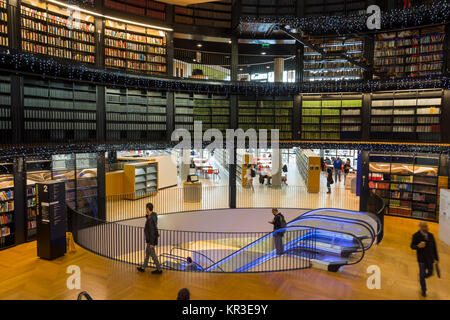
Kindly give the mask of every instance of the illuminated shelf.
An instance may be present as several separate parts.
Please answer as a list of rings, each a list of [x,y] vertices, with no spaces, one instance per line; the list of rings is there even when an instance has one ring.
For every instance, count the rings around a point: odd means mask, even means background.
[[[69,9],[48,3],[31,0],[23,0],[20,8],[21,18],[21,44],[22,50],[34,53],[48,55],[64,59],[68,59],[86,63],[95,63],[95,34],[94,17],[80,12],[74,19]]]
[[[8,39],[8,22],[7,9],[7,5],[6,1],[2,0],[0,0],[0,46],[5,46],[6,48],[9,44]]]
[[[105,20],[105,63],[106,67],[145,73],[162,74],[166,72],[166,34],[162,31],[144,27],[137,26],[129,24],[125,24],[110,20]]]

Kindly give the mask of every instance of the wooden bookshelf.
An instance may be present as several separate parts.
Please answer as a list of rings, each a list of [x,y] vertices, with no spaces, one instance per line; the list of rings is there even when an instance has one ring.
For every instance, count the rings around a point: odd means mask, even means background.
[[[382,197],[387,207],[386,213],[390,215],[402,216],[437,221],[438,217],[439,192],[442,187],[448,188],[448,176],[439,176],[440,170],[440,159],[439,155],[428,154],[424,155],[415,154],[380,154],[370,153],[369,176],[369,188],[375,193]]]
[[[247,97],[238,100],[238,126],[245,131],[252,128],[256,130],[263,129],[269,130],[272,129],[279,129],[279,138],[283,140],[292,139],[292,118],[293,100],[274,97],[259,97],[251,100]],[[270,138],[270,130],[268,133],[268,138]]]
[[[166,33],[162,31],[130,24],[126,24],[111,20],[105,20],[104,38],[105,52],[105,67],[142,73],[161,74],[166,73]]]
[[[22,50],[34,53],[48,55],[59,58],[74,60],[79,62],[88,63],[95,63],[95,29],[93,16],[82,13],[73,13],[67,8],[58,6],[50,3],[33,0],[23,0],[20,7],[21,19],[21,40]]]
[[[313,38],[310,40],[331,55],[326,57],[326,58],[321,54],[308,47],[305,47],[304,56],[304,81],[326,81],[349,80],[357,80],[362,79],[363,71],[361,67],[355,65],[337,54],[342,53],[357,60],[361,60],[363,56],[363,41],[361,37],[356,38],[335,37],[331,38]]]
[[[296,149],[296,161],[299,172],[303,179],[307,187],[307,191],[311,193],[318,193],[320,190],[320,179],[321,165],[320,156],[315,153],[311,150]]]
[[[70,82],[63,82],[32,79],[27,78],[24,82],[24,118],[25,140],[28,141],[87,141],[96,139],[96,87],[91,85],[83,85]]]
[[[36,219],[37,206],[36,201],[36,183],[52,180],[52,164],[50,160],[41,159],[43,160],[29,160],[25,162],[26,174],[26,192],[25,196],[26,204],[25,237],[26,241],[31,241],[36,239],[36,234],[37,230]]]
[[[157,193],[158,189],[158,177],[159,173],[158,168],[158,162],[154,161],[152,162],[142,162],[136,163],[124,164],[124,192],[128,195],[130,199],[137,199],[153,195]]]
[[[0,76],[0,143],[5,143],[9,141],[11,136],[12,125],[11,112],[11,85],[10,80],[12,79],[8,76]]]
[[[174,21],[178,23],[190,24],[191,25],[204,26],[220,28],[231,28],[231,14],[232,0],[222,0],[208,3],[202,3],[186,6],[174,6]]]
[[[335,140],[343,139],[354,140],[361,139],[361,124],[362,94],[319,94],[317,95],[302,95],[302,104],[301,135],[302,139]]]
[[[7,6],[7,2],[4,0],[0,0],[0,46],[6,47],[9,45],[8,34],[8,23]]]
[[[161,20],[165,20],[166,14],[165,16],[166,5],[165,3],[149,0],[104,0],[103,5],[108,8],[114,9],[120,11],[148,17],[155,19]]]
[[[1,163],[0,166],[0,250],[7,248],[15,244],[15,218],[14,203],[15,199],[14,180],[12,173],[13,171],[13,163]]]
[[[130,89],[106,87],[106,136],[108,141],[117,141],[130,139],[134,140],[141,139],[156,139],[161,140],[165,138],[166,134],[166,112],[167,98],[165,92],[161,92],[145,90],[136,90]]]
[[[383,140],[426,141],[441,141],[441,109],[443,92],[440,88],[435,90],[417,90],[373,93],[372,97],[370,133],[371,139]]]
[[[376,35],[374,57],[374,67],[376,71],[384,72],[391,77],[408,77],[441,75],[443,71],[444,61],[444,52],[445,26],[438,26],[434,27],[407,30],[385,33],[380,33]]]

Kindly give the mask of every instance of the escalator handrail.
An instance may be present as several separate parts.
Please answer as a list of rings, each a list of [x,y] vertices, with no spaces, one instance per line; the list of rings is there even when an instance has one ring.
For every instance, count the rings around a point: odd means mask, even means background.
[[[170,250],[170,254],[172,254],[172,251],[176,249],[179,250],[185,251],[197,254],[205,258],[210,262],[213,264],[215,264],[215,261],[210,258],[204,254],[201,253],[194,250],[187,249],[175,246]]]
[[[365,251],[366,250],[370,249],[375,241],[376,237],[373,229],[369,224],[362,222],[353,219],[349,220],[345,218],[341,218],[333,217],[322,215],[309,215],[305,217],[301,217],[288,223],[287,225],[289,226],[292,224],[300,222],[303,220],[314,219],[321,219],[330,221],[335,222],[345,222],[350,224],[354,224],[362,226],[368,230],[370,234],[371,238],[371,242],[370,242],[369,246],[365,247]]]
[[[178,256],[168,253],[162,253],[162,254],[158,256],[158,258],[163,257],[169,258],[177,260],[181,262],[186,262],[186,258]],[[204,271],[204,268],[194,261],[192,261],[193,263],[201,269],[201,271]]]
[[[332,211],[346,213],[351,214],[364,215],[374,219],[377,223],[377,229],[376,233],[377,237],[380,234],[382,226],[379,217],[372,213],[368,212],[364,212],[352,210],[343,209],[329,208],[320,208],[318,209],[314,209],[306,212],[299,216],[299,217],[305,215],[313,214],[317,212],[328,211]],[[353,218],[345,218],[348,219],[355,219]]]
[[[321,228],[309,227],[297,226],[291,227],[281,228],[277,230],[271,232],[241,248],[227,257],[225,257],[214,264],[205,269],[205,272],[217,267],[226,260],[230,259],[233,256],[241,252],[242,252],[268,237],[272,236],[279,232],[285,232],[291,230],[298,230],[302,229],[307,230],[315,230],[315,231],[319,230],[326,231],[343,234],[347,235],[354,238],[358,242],[361,249],[362,254],[359,260],[353,263],[347,263],[348,265],[355,264],[361,261],[364,256],[365,250],[364,246],[361,241],[361,240],[352,234],[340,231],[330,230],[326,228]]]

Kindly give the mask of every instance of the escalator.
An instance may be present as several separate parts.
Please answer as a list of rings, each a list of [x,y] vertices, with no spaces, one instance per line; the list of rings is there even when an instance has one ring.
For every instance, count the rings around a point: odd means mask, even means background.
[[[366,251],[370,249],[376,241],[382,229],[380,220],[374,215],[354,211],[335,209],[317,209],[305,213],[290,221],[285,228],[271,232],[264,236],[246,245],[216,262],[212,261],[205,252],[201,253],[180,248],[173,248],[170,254],[163,256],[172,264],[178,262],[177,270],[182,270],[187,253],[200,268],[195,271],[214,272],[257,272],[291,270],[313,267],[335,272],[345,265],[356,264],[362,260]],[[275,246],[275,240],[283,232],[283,253],[278,255]]]

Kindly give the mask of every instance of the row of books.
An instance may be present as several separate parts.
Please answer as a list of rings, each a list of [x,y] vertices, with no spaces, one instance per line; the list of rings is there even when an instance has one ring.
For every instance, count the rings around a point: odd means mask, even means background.
[[[119,68],[129,69],[138,71],[153,72],[166,72],[166,66],[164,65],[157,65],[149,63],[144,62],[144,63],[130,61],[126,61],[114,58],[106,58],[104,63],[108,66]]]
[[[0,237],[5,237],[10,235],[11,233],[11,231],[9,227],[4,227],[0,228]]]
[[[96,130],[96,123],[91,123],[69,122],[65,121],[59,122],[40,122],[35,120],[33,121],[26,119],[24,125],[24,130]]]
[[[9,212],[14,211],[14,202],[12,201],[8,201],[10,202],[0,202],[0,213],[5,212]]]
[[[58,37],[49,36],[27,30],[22,30],[21,35],[22,33],[22,39],[35,42],[39,42],[43,44],[47,44],[48,45],[61,47],[67,49],[71,48],[75,50],[88,52],[93,54],[95,51],[95,46],[84,43],[77,42]]]
[[[21,15],[24,16],[43,21],[57,25],[69,28],[70,29],[76,29],[81,30],[85,32],[91,32],[91,33],[95,32],[95,28],[94,24],[90,23],[83,22],[80,18],[74,17],[65,17],[53,14],[54,13],[46,12],[30,8],[22,5],[21,8]]]
[[[377,40],[375,43],[375,49],[397,48],[407,46],[417,46],[423,44],[431,44],[440,42],[444,42],[445,34],[435,34],[433,35],[426,35],[422,37],[408,38],[388,40]]]
[[[377,66],[387,66],[397,64],[408,64],[419,63],[439,61],[443,60],[444,56],[442,52],[438,54],[432,54],[416,56],[401,57],[381,58],[375,58],[374,63]]]
[[[7,24],[0,23],[0,33],[6,34],[8,33],[7,28]]]
[[[8,46],[9,44],[8,37],[4,36],[0,36],[0,46]]]
[[[162,54],[162,55],[166,54],[166,48],[164,47],[157,47],[147,44],[143,44],[133,43],[121,40],[117,40],[108,38],[105,38],[105,44],[106,46],[110,46],[119,49],[126,49],[140,52],[147,53]]]
[[[13,216],[10,214],[0,214],[0,225],[5,225],[11,223],[13,220]]]
[[[375,51],[375,58],[380,57],[404,56],[409,55],[414,55],[428,53],[439,52],[443,51],[443,44],[441,43],[439,44],[423,45],[414,47],[402,48],[397,48],[385,49],[377,51]]]
[[[325,77],[346,76],[358,76],[358,77],[362,75],[362,71],[361,68],[356,68],[352,69],[345,69],[337,70],[333,71],[325,69],[318,69],[313,71],[309,70],[305,70],[304,74],[308,77],[314,77],[321,76]]]
[[[153,37],[126,32],[112,30],[107,28],[105,28],[105,36],[119,39],[132,41],[136,42],[140,42],[146,44],[158,45],[160,46],[165,45],[165,37]]]
[[[126,51],[109,48],[105,48],[105,54],[109,56],[117,57],[127,59],[148,62],[162,63],[166,63],[166,58],[163,56],[157,55],[153,55],[142,53]]]
[[[4,201],[7,200],[12,200],[14,197],[14,191],[12,190],[8,190],[6,191],[0,191],[0,200]]]
[[[32,197],[34,198],[31,198],[27,199],[27,206],[28,208],[36,206],[36,198]]]
[[[111,123],[107,123],[105,128],[109,131],[115,131],[119,130],[130,131],[161,131],[166,130],[166,125],[164,124],[159,124],[155,123],[151,124],[143,124]]]
[[[64,111],[42,110],[36,110],[24,109],[24,115],[25,119],[30,118],[35,119],[58,120],[83,120],[96,121],[96,113],[92,112],[88,112],[82,111],[78,112],[74,111]]]
[[[131,114],[111,113],[107,113],[106,116],[107,121],[117,121],[124,122],[122,121],[137,122],[149,122],[147,123],[156,122],[166,122],[167,120],[166,116],[164,115],[139,115]]]

